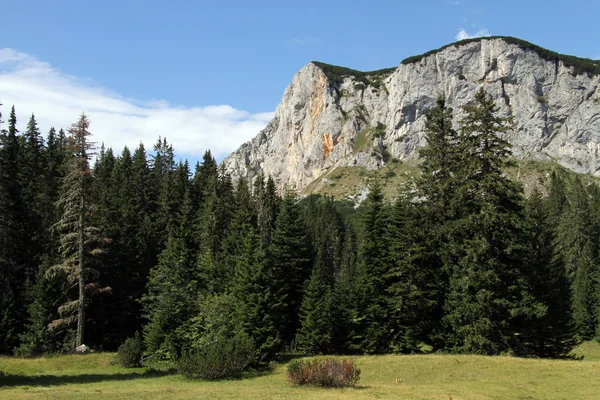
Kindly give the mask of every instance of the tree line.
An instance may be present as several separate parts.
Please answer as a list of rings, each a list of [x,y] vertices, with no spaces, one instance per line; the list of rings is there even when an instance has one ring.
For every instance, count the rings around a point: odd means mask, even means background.
[[[268,361],[284,351],[317,354],[373,354],[433,351],[566,358],[574,346],[599,334],[600,304],[599,272],[600,188],[554,170],[548,184],[525,198],[522,186],[504,174],[510,163],[510,146],[502,136],[513,127],[510,120],[500,117],[491,97],[481,89],[464,109],[458,128],[453,128],[453,111],[441,96],[426,116],[426,147],[421,150],[421,174],[409,185],[399,187],[396,201],[385,201],[379,180],[372,181],[368,196],[357,210],[322,196],[299,197],[291,188],[280,194],[272,178],[260,176],[252,182],[231,178],[216,162],[209,150],[193,170],[187,161],[176,162],[173,147],[161,137],[149,155],[141,143],[133,153],[126,147],[119,155],[101,146],[93,165],[88,118],[84,115],[66,132],[52,128],[44,141],[32,114],[24,133],[17,132],[14,106],[7,122],[0,124],[0,351],[26,356],[67,351],[82,343],[99,349],[114,350],[126,339],[141,330],[146,351],[158,359],[177,360],[214,343],[252,341],[257,361]]]

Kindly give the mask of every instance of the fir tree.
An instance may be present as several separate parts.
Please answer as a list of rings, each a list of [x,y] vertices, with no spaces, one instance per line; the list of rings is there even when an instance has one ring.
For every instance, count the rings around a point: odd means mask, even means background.
[[[8,123],[8,130],[1,130],[0,157],[0,352],[7,353],[18,343],[18,335],[22,330],[25,317],[24,284],[26,280],[24,255],[27,251],[20,246],[27,242],[24,221],[26,217],[26,211],[23,200],[23,189],[20,177],[20,168],[21,148],[17,134],[15,109],[12,107]]]
[[[363,217],[363,238],[359,255],[365,274],[366,295],[368,302],[365,312],[365,335],[362,349],[368,353],[383,353],[387,352],[389,340],[389,324],[390,318],[386,290],[389,285],[389,248],[386,239],[386,233],[388,222],[387,210],[384,203],[383,193],[379,182],[375,181],[370,187],[370,191],[366,199],[365,210]]]
[[[282,341],[274,322],[272,310],[281,308],[281,304],[272,291],[272,277],[265,263],[261,249],[259,236],[255,230],[251,228],[246,231],[243,244],[244,250],[236,265],[233,293],[232,293],[236,307],[235,317],[238,324],[247,334],[253,338],[257,348],[259,361],[270,360],[281,347]]]
[[[89,121],[86,115],[82,114],[80,118],[69,130],[69,137],[70,151],[72,155],[58,204],[62,211],[61,218],[56,225],[56,229],[61,233],[60,247],[62,258],[62,263],[52,267],[46,272],[46,276],[50,278],[56,275],[59,271],[65,273],[70,283],[78,283],[78,299],[64,304],[59,308],[61,318],[53,321],[48,327],[53,329],[76,322],[77,326],[76,346],[82,345],[85,339],[86,309],[90,292],[100,292],[110,290],[110,288],[99,288],[93,278],[99,273],[91,267],[91,259],[102,252],[97,245],[103,245],[105,240],[100,234],[99,230],[89,224],[88,220],[91,207],[91,186],[92,172],[89,166],[89,160],[92,154],[93,145],[88,141],[89,131]]]
[[[299,314],[304,284],[310,273],[311,260],[308,239],[300,208],[297,203],[296,194],[288,188],[281,203],[280,210],[275,223],[275,228],[272,232],[270,250],[267,259],[268,266],[271,270],[272,280],[271,284],[273,293],[277,298],[277,303],[282,307],[273,310],[273,316],[276,326],[285,342],[289,343],[295,338],[296,332],[299,327]]]
[[[530,196],[527,202],[526,214],[527,218],[528,242],[526,265],[526,273],[530,288],[530,292],[537,306],[532,316],[525,321],[522,340],[527,348],[524,352],[540,357],[559,358],[568,356],[577,343],[571,305],[571,290],[562,259],[556,248],[556,234],[552,224],[551,212],[555,210],[551,201],[544,202],[540,193],[537,188]]]
[[[327,266],[324,264],[323,255],[319,252],[315,266],[312,273],[305,292],[300,310],[300,322],[301,326],[297,336],[298,347],[301,351],[312,354],[326,354],[331,352],[332,346],[332,336],[333,326],[331,289],[328,281]]]
[[[365,272],[362,268],[362,264],[358,264],[358,240],[356,230],[350,222],[346,230],[340,270],[336,275],[333,289],[331,294],[332,300],[332,338],[331,342],[332,352],[339,354],[353,354],[362,352],[362,344],[364,337],[364,320],[366,316],[365,308],[366,308]]]
[[[596,242],[596,228],[594,224],[594,212],[591,206],[591,199],[588,191],[578,177],[573,183],[573,187],[567,203],[561,216],[558,228],[558,234],[560,246],[560,253],[564,261],[568,279],[572,286],[573,315],[578,335],[584,339],[591,339],[595,334],[598,323],[598,309],[600,305],[598,275],[598,246]]]
[[[515,315],[526,312],[528,305],[524,303],[525,298],[521,267],[523,234],[521,224],[522,217],[521,194],[519,187],[502,174],[507,163],[506,158],[510,153],[508,142],[499,136],[510,129],[509,121],[497,115],[498,110],[491,97],[482,89],[475,95],[475,104],[463,107],[466,114],[462,121],[459,148],[462,168],[455,170],[459,185],[452,200],[459,207],[451,226],[453,257],[456,261],[450,273],[445,319],[449,328],[446,346],[455,351],[494,354],[518,348],[515,338]]]
[[[416,207],[410,203],[408,198],[401,194],[392,211],[389,225],[387,242],[389,243],[390,267],[387,278],[388,307],[390,316],[390,321],[388,327],[390,340],[388,351],[396,353],[409,353],[418,351],[418,346],[421,340],[425,340],[424,333],[431,323],[431,315],[437,303],[438,277],[436,269],[425,263],[425,257],[424,240],[420,233],[418,216]]]

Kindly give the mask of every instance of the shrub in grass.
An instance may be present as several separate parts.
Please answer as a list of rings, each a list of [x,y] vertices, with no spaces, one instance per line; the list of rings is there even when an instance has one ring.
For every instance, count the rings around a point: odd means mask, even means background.
[[[181,374],[189,378],[198,379],[218,379],[235,376],[237,375],[253,361],[255,354],[255,348],[254,343],[248,335],[244,334],[238,334],[231,338],[222,338],[212,343],[205,345],[200,348],[184,352],[178,361],[178,369]]]
[[[360,377],[360,369],[356,367],[353,361],[345,358],[341,359],[331,358],[316,358],[308,360],[294,360],[289,363],[287,369],[287,373],[288,379],[291,383],[299,385],[307,385],[329,387],[350,387],[355,385],[358,381]]]
[[[141,361],[143,354],[143,345],[142,340],[140,334],[136,331],[133,338],[126,339],[124,343],[118,348],[118,358],[119,362],[122,366],[126,368],[130,368],[141,367]]]

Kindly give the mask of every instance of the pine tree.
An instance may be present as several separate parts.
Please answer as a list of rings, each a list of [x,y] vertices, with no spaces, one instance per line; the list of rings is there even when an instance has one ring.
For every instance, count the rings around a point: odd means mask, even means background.
[[[452,127],[452,121],[453,109],[447,106],[444,97],[439,97],[434,108],[426,111],[426,138],[427,146],[420,150],[419,154],[423,161],[421,165],[421,174],[417,181],[417,185],[420,195],[425,198],[426,209],[429,219],[436,218],[440,224],[454,215],[452,199],[455,193],[458,177],[457,170],[460,166],[458,146],[459,139],[458,134]]]
[[[48,200],[43,197],[45,184],[43,163],[44,159],[44,147],[42,138],[35,119],[34,115],[32,114],[23,137],[24,141],[22,155],[23,160],[21,164],[21,178],[24,184],[23,191],[23,202],[26,209],[25,228],[28,233],[27,238],[27,242],[23,244],[26,251],[26,267],[26,279],[33,281],[40,264],[41,259],[44,249],[46,239],[47,241],[46,232],[49,227],[43,224],[44,220],[42,213],[47,207],[45,203]]]
[[[26,213],[23,201],[23,190],[20,178],[20,168],[21,148],[17,134],[15,109],[13,105],[8,122],[8,130],[1,130],[0,145],[0,352],[7,353],[18,343],[18,335],[22,330],[25,317],[24,284],[26,280],[24,255],[26,250],[21,247],[26,241],[26,232],[24,224]]]
[[[154,152],[150,177],[150,187],[154,189],[150,200],[153,210],[154,231],[157,235],[159,248],[164,250],[169,233],[168,227],[175,227],[176,225],[171,224],[171,216],[166,211],[169,205],[170,189],[170,183],[173,178],[175,164],[173,150],[172,146],[168,143],[166,138],[159,137],[158,141],[154,146]]]
[[[194,278],[195,264],[196,258],[188,248],[189,237],[186,228],[182,228],[170,233],[166,248],[160,255],[158,264],[151,269],[147,288],[147,294],[143,296],[143,301],[145,313],[148,323],[144,328],[144,338],[146,346],[150,352],[160,351],[160,355],[166,358],[177,357],[178,355],[176,330],[194,315],[197,283]]]
[[[523,240],[521,194],[520,188],[502,173],[507,163],[506,158],[510,153],[508,142],[499,136],[510,129],[509,121],[497,115],[498,110],[491,97],[482,89],[475,95],[475,105],[465,106],[458,148],[463,167],[454,171],[458,178],[458,186],[452,200],[458,207],[450,229],[453,241],[450,245],[455,261],[449,279],[449,292],[445,306],[447,327],[446,346],[454,351],[494,354],[517,349],[515,316],[526,312],[529,305],[525,303],[525,285],[522,281],[522,246]]]
[[[43,154],[43,184],[40,190],[42,201],[40,206],[41,216],[43,220],[42,238],[43,253],[35,280],[29,287],[28,295],[29,299],[27,308],[28,314],[25,332],[20,337],[21,346],[16,350],[23,356],[30,356],[71,349],[72,330],[68,328],[57,331],[48,330],[47,325],[60,317],[57,310],[60,305],[69,301],[67,296],[69,287],[63,275],[50,279],[45,277],[47,269],[60,261],[59,242],[56,233],[50,228],[58,222],[59,214],[55,205],[58,200],[60,192],[60,184],[64,176],[66,155],[64,132],[57,134],[55,129],[51,128],[48,134],[47,146]]]
[[[461,179],[466,179],[459,172],[462,167],[459,133],[452,127],[453,109],[447,106],[445,98],[441,95],[436,102],[436,106],[426,112],[426,136],[427,146],[419,151],[422,159],[420,176],[416,180],[416,197],[410,199],[418,210],[414,212],[419,215],[419,238],[412,238],[420,242],[420,253],[422,268],[427,268],[429,292],[428,300],[434,302],[426,314],[428,318],[426,325],[421,328],[435,348],[443,348],[445,344],[442,325],[443,309],[447,297],[449,274],[457,260],[456,245],[452,229],[453,223],[459,216],[462,203],[455,201],[457,190],[461,185]]]
[[[221,264],[223,268],[223,282],[231,282],[235,274],[235,266],[238,258],[245,253],[244,240],[247,230],[256,230],[257,226],[257,221],[256,210],[253,197],[250,192],[247,181],[243,178],[240,178],[237,183],[234,198],[234,203],[230,226],[223,243],[223,251]],[[212,292],[229,291],[230,287],[225,286],[217,290],[213,289]]]
[[[595,220],[589,192],[578,177],[572,184],[572,190],[560,219],[558,230],[558,235],[560,246],[560,254],[564,260],[567,277],[572,286],[573,315],[578,335],[583,339],[589,339],[594,336],[598,325],[598,315],[600,304],[599,291],[598,246],[595,239],[597,230],[594,224]]]
[[[359,255],[359,259],[366,274],[365,279],[366,296],[369,300],[365,312],[365,333],[363,348],[365,352],[378,354],[387,352],[389,340],[389,321],[390,317],[388,308],[386,290],[389,285],[389,247],[386,241],[386,234],[388,223],[388,216],[380,183],[376,180],[370,187],[370,191],[365,202],[365,212],[362,219],[363,223],[363,238]]]
[[[275,223],[275,228],[270,235],[271,243],[266,261],[271,271],[272,279],[271,286],[277,302],[282,307],[273,310],[273,320],[284,342],[290,343],[294,340],[299,324],[299,314],[304,284],[309,276],[311,264],[310,249],[304,223],[295,192],[288,188],[281,203],[281,207]],[[263,231],[263,241],[265,236]]]
[[[195,209],[200,209],[206,198],[209,187],[209,181],[218,175],[218,167],[216,161],[212,156],[210,150],[206,150],[204,154],[202,163],[197,163],[192,183],[192,199],[194,200],[193,205]]]
[[[332,337],[333,327],[331,287],[328,283],[329,279],[327,272],[327,267],[324,263],[323,256],[319,253],[303,298],[300,310],[300,322],[301,326],[298,333],[298,347],[301,351],[312,354],[326,354],[332,352]]]
[[[550,176],[550,182],[548,186],[548,194],[547,205],[549,222],[554,229],[557,229],[560,223],[562,213],[564,212],[567,205],[567,199],[565,182],[555,169],[553,170]]]
[[[361,268],[362,264],[358,264],[358,240],[356,230],[350,222],[346,230],[340,270],[335,277],[334,287],[331,294],[332,300],[332,337],[331,344],[333,353],[342,354],[349,354],[362,353],[362,344],[364,337],[364,320],[366,316],[365,308],[367,304],[365,282],[366,282],[365,271]]]
[[[258,223],[259,232],[263,241],[263,244],[267,250],[271,242],[272,234],[275,228],[276,220],[279,210],[279,199],[277,194],[274,180],[269,175],[265,187],[260,189],[262,177],[257,180],[255,188],[257,188],[255,195],[257,199],[256,203],[257,207]]]
[[[437,293],[438,287],[436,269],[425,262],[425,241],[420,232],[420,220],[416,208],[405,195],[401,194],[393,208],[388,229],[389,257],[390,269],[386,278],[388,282],[386,290],[388,297],[388,306],[390,317],[389,326],[385,327],[389,330],[389,351],[396,353],[408,353],[417,352],[419,343],[426,339],[424,334],[431,323],[430,319],[438,299]]]
[[[253,338],[257,348],[259,361],[268,361],[281,349],[282,341],[274,322],[272,310],[280,308],[281,304],[272,291],[272,277],[264,261],[264,255],[261,250],[260,237],[254,229],[248,228],[243,243],[244,251],[236,264],[233,292],[233,296],[236,307],[235,319],[243,331]]]
[[[202,208],[198,211],[197,222],[200,240],[198,264],[198,268],[207,283],[208,290],[214,293],[223,293],[230,283],[227,279],[231,266],[223,264],[222,256],[224,243],[230,229],[230,225],[234,210],[234,197],[231,177],[222,171],[209,179],[206,194]]]
[[[552,224],[551,212],[555,210],[551,201],[544,202],[540,193],[536,188],[527,201],[526,215],[527,219],[528,243],[526,266],[526,274],[529,282],[530,292],[537,306],[532,316],[525,321],[522,341],[527,348],[524,352],[540,357],[556,358],[567,357],[577,343],[571,305],[571,290],[563,261],[556,248],[556,234]]]
[[[99,230],[89,224],[88,220],[91,207],[91,186],[92,172],[89,165],[89,161],[92,155],[93,146],[87,139],[90,134],[89,129],[89,121],[86,115],[82,114],[80,118],[69,130],[69,139],[70,151],[72,155],[58,204],[62,211],[61,218],[56,225],[56,229],[61,233],[60,248],[62,256],[62,263],[52,267],[46,273],[47,277],[51,278],[56,275],[59,271],[65,273],[70,283],[78,283],[78,299],[64,304],[58,309],[61,317],[50,324],[49,328],[53,329],[76,322],[77,326],[76,346],[83,345],[85,337],[86,313],[89,291],[101,292],[110,290],[110,288],[101,288],[93,282],[93,277],[99,273],[91,268],[92,258],[102,252],[98,246],[104,245],[105,239],[100,234]]]

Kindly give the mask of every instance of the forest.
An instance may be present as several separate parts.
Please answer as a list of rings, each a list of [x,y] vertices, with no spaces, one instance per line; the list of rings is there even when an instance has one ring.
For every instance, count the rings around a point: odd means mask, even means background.
[[[261,175],[252,182],[227,175],[208,150],[195,166],[176,160],[173,147],[161,137],[149,153],[142,145],[116,153],[110,148],[94,149],[89,118],[84,113],[67,131],[50,129],[44,139],[32,114],[24,132],[18,132],[14,106],[0,126],[0,353],[24,356],[69,352],[82,343],[96,350],[114,351],[128,338],[141,334],[145,353],[157,359],[177,362],[221,348],[231,352],[248,351],[254,362],[268,362],[283,353],[322,354],[369,354],[439,352],[551,358],[566,358],[579,342],[600,336],[600,187],[557,170],[526,198],[522,185],[508,178],[504,170],[514,161],[504,134],[512,128],[511,120],[499,116],[491,97],[481,89],[464,109],[459,125],[453,126],[453,112],[440,96],[435,107],[427,111],[427,145],[421,151],[421,175],[412,182],[399,188],[394,201],[384,199],[380,180],[372,180],[366,200],[355,209],[323,196],[300,196],[289,187],[280,194],[273,179]]]

